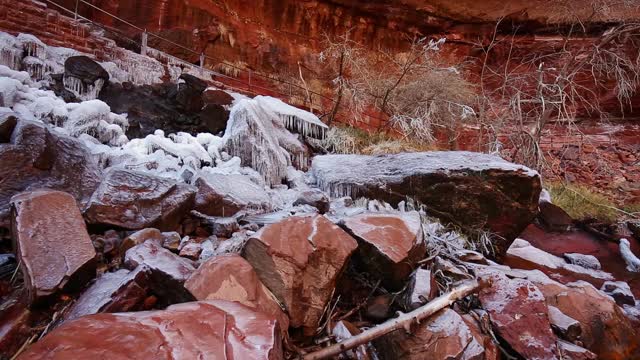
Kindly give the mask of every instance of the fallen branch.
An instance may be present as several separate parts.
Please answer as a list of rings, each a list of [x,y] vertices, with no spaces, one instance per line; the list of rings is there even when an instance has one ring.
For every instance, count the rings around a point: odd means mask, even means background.
[[[409,331],[412,324],[419,323],[424,319],[429,317],[458,300],[465,297],[477,290],[480,286],[477,280],[470,280],[463,282],[451,291],[435,299],[423,306],[411,312],[403,314],[386,322],[345,340],[341,342],[317,351],[304,355],[303,360],[314,360],[327,359],[371,341],[396,330],[403,329]]]

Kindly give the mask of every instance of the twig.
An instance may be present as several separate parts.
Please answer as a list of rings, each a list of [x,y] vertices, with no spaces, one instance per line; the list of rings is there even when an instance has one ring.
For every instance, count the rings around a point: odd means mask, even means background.
[[[477,290],[480,286],[477,280],[469,280],[462,283],[450,292],[439,297],[427,304],[413,311],[399,316],[375,327],[367,330],[355,336],[321,350],[308,354],[303,357],[304,360],[314,360],[327,359],[371,341],[396,330],[403,329],[410,330],[411,325],[431,316],[442,309]]]

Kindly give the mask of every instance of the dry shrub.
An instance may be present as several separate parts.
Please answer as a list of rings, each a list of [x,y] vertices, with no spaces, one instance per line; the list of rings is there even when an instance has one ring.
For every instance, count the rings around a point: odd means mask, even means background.
[[[585,186],[558,182],[548,184],[547,188],[551,195],[553,203],[566,211],[573,219],[582,220],[591,218],[606,222],[612,222],[616,220],[621,213],[616,209],[615,203],[605,196],[596,192]]]

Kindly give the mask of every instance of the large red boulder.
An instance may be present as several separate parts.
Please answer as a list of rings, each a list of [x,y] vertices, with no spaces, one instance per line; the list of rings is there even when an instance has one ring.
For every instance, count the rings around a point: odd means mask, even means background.
[[[200,266],[189,278],[185,283],[185,288],[191,292],[197,300],[222,300],[235,301],[269,315],[278,320],[281,329],[286,332],[289,324],[289,319],[268,289],[263,285],[252,266],[243,258],[236,254],[226,254],[212,258]]]
[[[305,333],[314,333],[325,307],[330,300],[334,290],[337,278],[343,270],[351,255],[357,247],[357,242],[343,230],[321,215],[291,217],[265,227],[249,239],[243,251],[243,255],[254,268],[262,281],[285,307],[289,315],[291,326],[304,328]]]
[[[18,359],[64,359],[89,360],[105,358],[116,360],[135,359],[145,360],[212,359],[256,359],[274,360],[283,358],[280,330],[277,322],[274,318],[237,303],[222,301],[202,301],[171,306],[164,310],[143,312],[89,315],[63,324],[26,350]]]
[[[423,238],[423,234],[420,215],[418,212],[396,213],[366,213],[353,216],[344,219],[344,228],[357,239],[359,244],[358,251],[354,258],[361,267],[368,273],[383,280],[383,285],[388,288],[397,290],[403,287],[405,281],[419,262],[424,257],[426,250],[426,244]]]
[[[66,287],[78,289],[95,276],[96,264],[96,253],[81,214],[72,195],[62,192],[50,190],[39,190],[18,194],[12,198],[12,231],[15,249],[24,276],[29,302],[33,303],[51,295]]]
[[[486,229],[500,236],[492,242],[497,257],[503,255],[511,243],[537,215],[541,181],[538,173],[526,167],[508,162],[496,156],[478,153],[455,151],[442,152],[405,153],[375,156],[357,155],[324,155],[314,157],[311,171],[318,185],[333,197],[350,196],[381,200],[396,205],[409,198],[426,206],[426,211],[446,223],[452,223],[471,233]]]
[[[172,180],[155,176],[147,173],[115,168],[107,172],[104,179],[91,198],[84,215],[88,223],[117,226],[122,228],[134,230],[150,227],[156,227],[162,230],[174,230],[186,213],[192,209],[196,190],[192,186],[178,183]]]

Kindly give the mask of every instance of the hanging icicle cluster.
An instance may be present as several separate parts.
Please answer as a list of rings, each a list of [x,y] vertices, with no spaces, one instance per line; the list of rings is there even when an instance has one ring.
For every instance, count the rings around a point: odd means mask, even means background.
[[[22,62],[23,66],[23,70],[27,72],[31,77],[34,81],[39,81],[44,79],[46,74],[49,74],[52,70],[50,66],[40,59],[32,56],[29,56],[24,58]]]
[[[295,115],[287,114],[279,114],[279,115],[285,126],[289,130],[293,132],[301,134],[302,136],[309,137],[321,140],[325,138],[326,134],[327,127],[320,125],[316,123],[310,122]]]
[[[84,101],[93,100],[97,98],[105,82],[104,79],[98,79],[92,84],[86,84],[80,79],[74,76],[65,74],[63,78],[63,83],[65,88],[71,92],[80,99]]]

